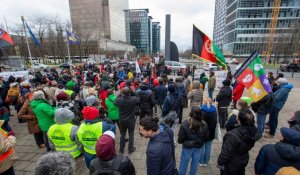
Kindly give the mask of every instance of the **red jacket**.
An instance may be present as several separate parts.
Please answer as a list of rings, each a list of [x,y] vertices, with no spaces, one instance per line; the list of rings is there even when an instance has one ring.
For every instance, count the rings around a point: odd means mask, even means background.
[[[106,99],[108,95],[107,91],[103,90],[105,89],[100,89],[99,92],[99,97],[101,100],[101,104],[106,110],[107,108],[105,103],[105,99]]]
[[[233,90],[232,99],[236,101],[240,99],[242,97],[245,86],[241,83],[238,83],[234,89]]]

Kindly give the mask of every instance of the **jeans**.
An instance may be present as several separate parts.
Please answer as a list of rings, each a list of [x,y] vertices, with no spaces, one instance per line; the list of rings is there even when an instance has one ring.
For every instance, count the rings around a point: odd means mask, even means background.
[[[213,101],[213,93],[214,89],[208,89],[208,94],[210,99],[211,98]]]
[[[228,119],[228,107],[220,107],[218,108],[219,120],[220,126],[221,128],[225,128],[225,125]]]
[[[257,120],[258,132],[260,135],[261,138],[262,136],[264,131],[265,125],[266,114],[263,114],[257,113]]]
[[[127,130],[128,130],[129,140],[128,150],[131,151],[133,150],[134,140],[134,135],[135,125],[136,121],[135,120],[133,121],[128,122],[126,121],[124,122],[120,121],[120,135],[121,133],[120,140],[120,151],[124,151],[125,145],[125,138]]]
[[[278,117],[280,109],[279,109],[272,107],[272,109],[270,113],[269,126],[270,124],[270,135],[274,136],[275,134],[278,123]]]
[[[91,161],[96,158],[96,155],[94,154],[90,154],[86,152],[84,152],[85,162],[88,169],[90,166]]]
[[[202,164],[208,164],[208,163],[210,159],[211,149],[212,143],[212,139],[211,141],[207,141],[206,144],[205,142],[201,149],[200,158],[200,159],[199,163]]]
[[[192,158],[191,162],[190,171],[189,175],[196,175],[197,170],[197,166],[199,162],[200,158],[200,153],[203,151],[201,150],[205,147],[202,146],[201,148],[186,148],[182,147],[180,163],[179,170],[179,174],[181,175],[185,175],[187,171],[188,165],[190,158]]]

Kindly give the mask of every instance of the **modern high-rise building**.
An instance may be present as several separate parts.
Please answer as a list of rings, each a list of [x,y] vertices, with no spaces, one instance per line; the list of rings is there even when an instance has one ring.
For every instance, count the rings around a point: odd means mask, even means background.
[[[238,57],[248,57],[255,49],[261,54],[268,50],[268,40],[274,0],[216,0],[214,27],[214,41],[219,48],[225,53]],[[279,11],[276,33],[274,36],[274,45],[272,53],[276,51],[276,42],[279,50],[285,44],[278,44],[285,39],[285,42],[290,42],[294,39],[291,35],[293,28],[300,19],[300,0],[281,0],[280,13]]]
[[[149,23],[150,19],[149,15],[148,17],[149,9],[128,9],[130,10],[125,10],[126,38],[127,43],[128,43],[135,46],[140,52],[145,54],[149,54],[151,53],[150,40],[150,30]]]
[[[71,16],[72,28],[78,33],[79,33],[85,37],[89,36],[92,38],[102,38],[109,39],[115,41],[121,41],[126,42],[125,17],[124,9],[128,9],[128,0],[69,0],[70,12]]]
[[[153,22],[152,25],[152,53],[155,54],[159,52],[160,52],[160,27],[161,29],[160,24],[159,22]]]

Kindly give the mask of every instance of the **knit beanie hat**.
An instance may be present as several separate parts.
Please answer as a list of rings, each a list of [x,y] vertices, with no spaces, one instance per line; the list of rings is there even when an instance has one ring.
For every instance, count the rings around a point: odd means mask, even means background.
[[[57,101],[67,101],[69,97],[67,93],[63,92],[60,92],[56,97]]]
[[[280,129],[281,134],[283,137],[285,142],[295,145],[295,146],[299,146],[300,144],[300,132],[296,130],[289,128],[284,127]]]
[[[75,83],[75,82],[70,80],[70,81],[67,82],[66,87],[68,90],[73,90],[76,84]]]
[[[88,107],[84,107],[84,109],[82,111],[83,116],[85,120],[94,120],[98,118],[99,114],[99,113],[98,109],[97,109],[93,107],[87,106]]]
[[[99,101],[94,95],[90,95],[92,96],[87,97],[85,101],[87,106],[95,106],[99,105]]]
[[[246,104],[249,106],[250,106],[252,101],[252,99],[248,97],[244,96],[240,98],[242,100],[248,103]]]
[[[103,134],[99,139],[96,144],[96,154],[99,159],[104,160],[109,160],[113,158],[116,154],[115,145],[115,134],[111,131],[107,131],[103,133]]]
[[[175,85],[171,84],[169,84],[168,87],[168,91],[171,93],[175,92]]]
[[[70,110],[67,108],[59,108],[55,111],[55,115],[54,120],[57,124],[61,124],[70,123],[74,118],[74,113]]]

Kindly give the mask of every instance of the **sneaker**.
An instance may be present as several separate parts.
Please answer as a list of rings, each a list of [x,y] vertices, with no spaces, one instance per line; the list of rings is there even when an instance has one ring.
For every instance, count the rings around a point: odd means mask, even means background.
[[[199,162],[199,166],[202,167],[205,165],[200,163]]]
[[[130,154],[136,151],[136,147],[133,147],[132,150],[129,150],[129,154]]]
[[[209,165],[207,164],[203,164],[203,167],[207,167]]]

